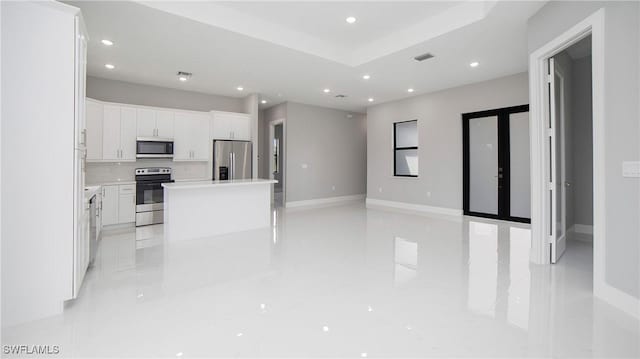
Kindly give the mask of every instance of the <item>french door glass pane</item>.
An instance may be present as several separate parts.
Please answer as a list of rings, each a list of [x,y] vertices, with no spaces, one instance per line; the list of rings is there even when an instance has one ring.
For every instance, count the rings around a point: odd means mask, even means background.
[[[529,135],[529,112],[527,112],[509,114],[509,127],[510,137],[509,141],[510,149],[510,214],[513,217],[530,218],[530,158]]]
[[[473,212],[498,215],[498,116],[491,116],[489,117],[471,119],[469,123],[469,210]]]

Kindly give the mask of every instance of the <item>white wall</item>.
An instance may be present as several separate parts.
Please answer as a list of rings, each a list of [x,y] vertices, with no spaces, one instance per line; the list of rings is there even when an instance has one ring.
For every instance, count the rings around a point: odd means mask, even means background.
[[[286,153],[286,202],[291,202],[325,198],[364,194],[366,190],[366,115],[327,108],[288,102],[286,108],[286,127],[285,131]],[[350,113],[353,118],[347,118]]]
[[[605,19],[604,38],[605,43],[604,64],[605,91],[604,106],[605,146],[604,150],[606,174],[605,180],[606,212],[605,225],[606,235],[605,280],[607,284],[636,298],[640,298],[640,270],[639,266],[640,252],[640,186],[638,178],[622,178],[622,161],[639,160],[640,156],[639,100],[640,74],[639,3],[635,2],[579,2],[555,1],[548,3],[529,19],[528,28],[528,47],[530,53],[561,34],[577,23],[601,8],[605,8]]]
[[[239,98],[207,94],[201,93],[127,82],[87,76],[87,97],[109,102],[121,103],[191,110],[196,111],[209,111],[214,110],[234,112],[245,112],[245,104],[243,98]]]
[[[367,111],[367,198],[377,199],[462,210],[462,125],[461,114],[471,112],[527,104],[528,100],[528,81],[526,72],[493,80],[450,89],[369,107]],[[393,177],[393,122],[418,119],[419,153],[419,178]]]
[[[326,198],[364,194],[366,189],[366,119],[364,115],[345,111],[290,102],[286,102],[264,110],[262,121],[264,122],[263,147],[264,159],[267,159],[269,151],[268,147],[269,123],[281,119],[285,119],[285,147],[284,152],[285,174],[285,196],[287,202],[292,202]],[[268,173],[268,164],[265,164],[264,171]]]

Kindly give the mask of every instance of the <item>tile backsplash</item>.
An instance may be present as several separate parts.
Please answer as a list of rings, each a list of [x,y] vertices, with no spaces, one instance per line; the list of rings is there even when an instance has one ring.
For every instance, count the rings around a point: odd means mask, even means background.
[[[176,162],[169,160],[139,160],[135,162],[115,162],[111,163],[97,162],[88,162],[86,168],[86,177],[85,181],[87,185],[118,181],[131,181],[135,180],[135,169],[146,167],[167,167],[172,168],[172,175],[174,180],[191,179],[205,179],[210,178],[209,167],[208,162]]]

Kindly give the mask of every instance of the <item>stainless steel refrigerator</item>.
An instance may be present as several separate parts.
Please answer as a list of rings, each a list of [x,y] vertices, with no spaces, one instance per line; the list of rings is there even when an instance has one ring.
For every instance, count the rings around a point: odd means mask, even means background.
[[[246,179],[252,178],[252,143],[248,141],[218,140],[214,140],[213,145],[213,180]]]

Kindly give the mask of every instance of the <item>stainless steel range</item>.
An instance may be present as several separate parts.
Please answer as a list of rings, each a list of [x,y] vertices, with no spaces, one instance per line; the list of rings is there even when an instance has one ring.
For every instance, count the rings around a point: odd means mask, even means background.
[[[164,191],[161,183],[174,182],[171,178],[171,168],[157,167],[152,168],[139,168],[135,170],[136,186],[136,226],[142,226],[163,223],[164,209],[163,198]]]

